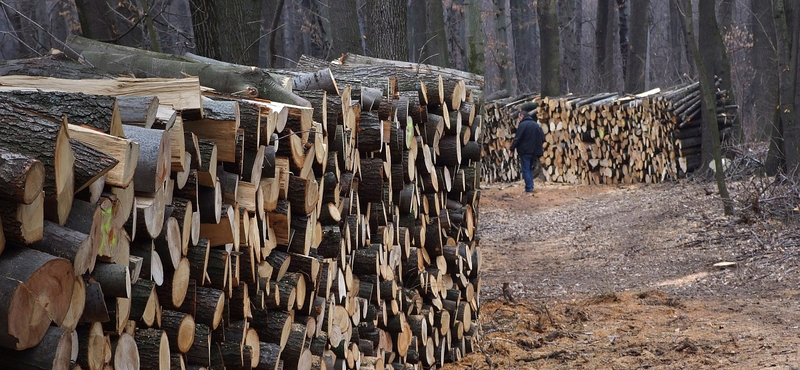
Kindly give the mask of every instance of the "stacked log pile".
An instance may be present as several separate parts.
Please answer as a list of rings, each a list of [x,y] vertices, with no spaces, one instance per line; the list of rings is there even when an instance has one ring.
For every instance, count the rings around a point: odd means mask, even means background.
[[[293,71],[263,71],[278,78],[293,101],[308,101],[308,107],[206,90],[198,78],[111,78],[107,73],[55,58],[0,62],[0,86],[0,177],[0,225],[0,287],[7,298],[0,313],[0,356],[25,368],[84,369],[385,369],[435,368],[471,352],[477,336],[481,257],[476,228],[480,196],[481,77],[456,71],[348,55],[332,64],[308,58]],[[92,42],[73,49],[97,52]],[[140,52],[115,48],[115,53]]]
[[[521,104],[533,101],[538,102],[538,119],[545,133],[544,153],[541,160],[544,177],[549,181],[578,184],[651,183],[682,177],[700,167],[701,141],[700,90],[697,82],[666,91],[658,89],[631,96],[611,93],[588,96],[546,97],[528,96],[512,101],[498,101],[487,104],[487,133],[482,144],[484,182],[514,181],[520,178],[518,159],[511,157],[508,151],[518,124],[517,113]],[[717,121],[723,138],[729,135],[731,118],[737,107],[725,105],[725,91],[718,91],[717,96]]]

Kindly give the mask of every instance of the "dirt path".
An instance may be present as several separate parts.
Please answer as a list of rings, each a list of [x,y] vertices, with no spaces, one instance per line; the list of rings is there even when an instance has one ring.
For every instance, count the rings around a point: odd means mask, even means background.
[[[800,273],[796,269],[800,260],[800,237],[795,226],[773,221],[744,222],[723,216],[712,185],[686,182],[677,184],[588,187],[538,183],[535,197],[523,196],[520,184],[490,187],[482,192],[479,226],[483,256],[481,324],[484,332],[479,344],[483,351],[445,368],[504,369],[621,369],[644,368],[671,369],[715,369],[800,368]],[[518,303],[507,303],[500,290],[505,282]],[[734,267],[715,268],[717,262],[735,262]]]

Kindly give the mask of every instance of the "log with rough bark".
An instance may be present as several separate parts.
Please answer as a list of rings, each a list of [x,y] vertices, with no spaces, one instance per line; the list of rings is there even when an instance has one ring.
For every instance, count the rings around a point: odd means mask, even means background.
[[[93,247],[89,235],[57,224],[49,221],[44,221],[43,234],[43,239],[28,246],[28,247],[59,257],[67,259],[72,263],[74,275],[78,276],[93,269],[96,262],[97,252]]]
[[[162,328],[166,333],[169,340],[171,352],[182,353],[187,353],[191,348],[195,338],[195,323],[193,317],[186,313],[169,310],[164,310],[162,313]]]
[[[71,35],[66,42],[84,58],[100,69],[112,73],[132,74],[136,76],[145,76],[141,71],[146,71],[146,77],[154,76],[172,78],[182,78],[187,75],[198,76],[204,86],[208,86],[220,92],[251,98],[258,97],[264,99],[304,106],[308,106],[308,102],[283,88],[270,76],[258,68],[248,67],[221,66],[217,65],[156,58],[137,49],[111,45]]]

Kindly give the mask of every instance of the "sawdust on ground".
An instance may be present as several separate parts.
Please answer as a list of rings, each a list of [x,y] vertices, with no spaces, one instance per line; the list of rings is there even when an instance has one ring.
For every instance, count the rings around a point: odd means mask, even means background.
[[[574,186],[537,182],[535,196],[523,195],[521,183],[487,186],[482,193],[479,227],[483,255],[479,350],[456,364],[447,364],[444,369],[725,369],[800,369],[800,274],[796,269],[800,262],[800,234],[795,223],[767,219],[747,220],[724,216],[713,183],[684,181],[655,185]],[[508,283],[508,292],[516,302],[508,302],[502,291],[503,283]],[[744,187],[731,184],[734,193]],[[720,262],[730,262],[727,267],[714,266]]]

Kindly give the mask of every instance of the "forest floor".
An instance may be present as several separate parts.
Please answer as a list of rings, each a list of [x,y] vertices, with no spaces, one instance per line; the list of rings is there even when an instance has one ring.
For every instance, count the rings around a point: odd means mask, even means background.
[[[781,217],[768,216],[750,200],[741,200],[757,185],[754,179],[728,184],[740,207],[750,208],[738,216],[724,216],[715,183],[684,180],[655,185],[575,186],[537,182],[535,196],[522,195],[522,183],[484,186],[478,223],[483,258],[479,350],[456,364],[446,365],[443,369],[800,369],[800,230],[791,209]],[[501,290],[504,282],[515,302],[509,302]],[[715,267],[718,262],[731,262],[728,267]]]

